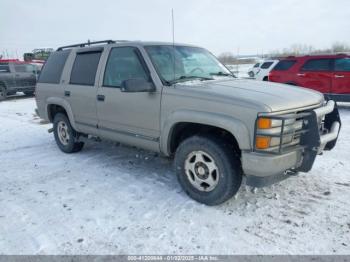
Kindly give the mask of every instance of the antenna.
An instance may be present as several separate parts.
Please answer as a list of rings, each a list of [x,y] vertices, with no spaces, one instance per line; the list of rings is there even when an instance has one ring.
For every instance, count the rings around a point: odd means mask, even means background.
[[[172,8],[171,12],[172,18],[172,35],[173,51],[173,80],[175,80],[175,74],[176,76],[175,71],[175,41],[174,26],[174,11]]]
[[[175,45],[174,42],[175,42],[174,27],[174,12],[172,8],[171,12],[172,16],[172,37],[173,47]]]

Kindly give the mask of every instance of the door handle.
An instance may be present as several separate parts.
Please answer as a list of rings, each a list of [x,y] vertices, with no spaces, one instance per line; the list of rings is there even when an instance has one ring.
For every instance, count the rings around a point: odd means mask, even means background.
[[[97,100],[100,101],[104,101],[105,100],[105,96],[103,95],[97,95]]]
[[[335,78],[344,78],[344,75],[334,75]]]
[[[70,91],[65,91],[64,94],[66,97],[70,97]]]
[[[303,73],[297,73],[297,77],[298,76],[302,77],[306,75]]]

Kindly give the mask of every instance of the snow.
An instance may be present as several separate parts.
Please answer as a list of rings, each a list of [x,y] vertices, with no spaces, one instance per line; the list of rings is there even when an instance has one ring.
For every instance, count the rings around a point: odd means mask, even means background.
[[[235,76],[241,78],[245,78],[249,77],[248,73],[249,69],[250,69],[256,64],[240,64],[236,65],[226,65],[227,69],[228,67],[230,71],[234,73]]]
[[[298,175],[275,185],[257,190],[243,185],[237,196],[220,206],[210,207],[198,203],[187,197],[176,181],[171,160],[160,157],[156,154],[108,142],[89,142],[79,154],[63,154],[56,146],[52,135],[47,132],[51,124],[45,124],[34,114],[35,102],[32,98],[13,98],[0,103],[0,254],[194,254],[349,254],[350,250],[350,175],[350,153],[349,149],[350,135],[350,105],[343,104],[340,109],[343,125],[336,149],[318,157],[312,171]]]

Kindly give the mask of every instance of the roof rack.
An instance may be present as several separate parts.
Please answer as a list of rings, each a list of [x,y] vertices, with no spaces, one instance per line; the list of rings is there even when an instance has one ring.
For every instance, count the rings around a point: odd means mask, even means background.
[[[62,51],[64,49],[76,47],[83,47],[92,45],[96,44],[100,44],[104,43],[109,44],[116,43],[116,41],[112,40],[105,40],[101,41],[95,41],[91,42],[89,41],[85,43],[81,43],[72,45],[64,46],[58,48],[57,51]]]

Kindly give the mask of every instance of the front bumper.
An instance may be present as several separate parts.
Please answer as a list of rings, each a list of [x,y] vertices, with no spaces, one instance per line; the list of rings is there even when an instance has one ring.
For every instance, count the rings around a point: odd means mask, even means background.
[[[329,101],[326,105],[303,114],[303,131],[300,140],[300,145],[289,149],[287,152],[283,152],[280,147],[279,153],[274,154],[259,152],[242,152],[242,168],[247,177],[247,184],[252,186],[259,187],[268,185],[277,182],[297,173],[298,171],[305,172],[311,170],[317,154],[321,154],[324,150],[330,150],[334,148],[338,137],[341,126],[341,122],[338,111],[337,104],[333,101]],[[323,127],[321,130],[319,121],[324,118]]]

